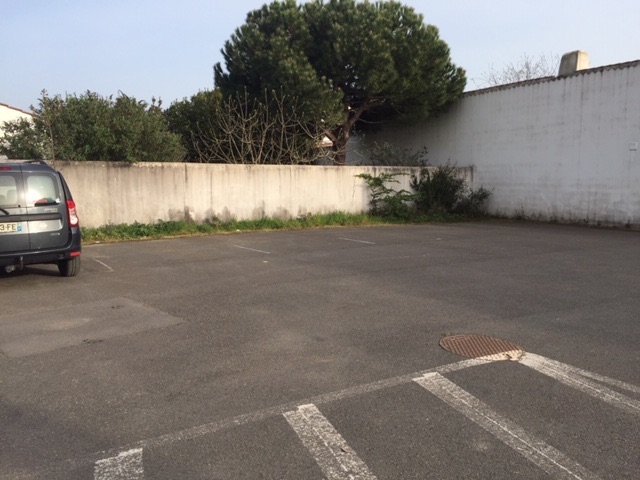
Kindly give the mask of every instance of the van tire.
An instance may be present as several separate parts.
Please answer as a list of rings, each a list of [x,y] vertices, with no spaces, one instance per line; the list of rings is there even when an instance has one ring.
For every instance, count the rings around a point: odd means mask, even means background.
[[[58,268],[61,276],[66,277],[70,277],[75,276],[79,273],[80,267],[80,257],[74,257],[68,260],[58,262]]]

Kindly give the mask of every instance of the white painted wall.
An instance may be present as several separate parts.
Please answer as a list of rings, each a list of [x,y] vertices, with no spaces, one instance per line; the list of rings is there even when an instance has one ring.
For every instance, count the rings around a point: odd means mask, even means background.
[[[383,172],[404,173],[417,173],[418,169],[380,167],[286,166],[156,163],[129,164],[106,162],[56,162],[54,166],[62,172],[71,189],[78,208],[82,225],[88,227],[136,222],[153,223],[159,220],[176,220],[189,219],[199,222],[216,217],[220,219],[258,219],[264,217],[290,218],[309,214],[343,212],[357,213],[369,210],[370,191],[363,179],[355,177],[362,172],[376,176]],[[396,177],[401,182],[393,188],[410,190],[410,175]],[[460,172],[469,183],[472,178],[471,168]]]
[[[362,143],[365,150],[374,141],[388,141],[394,144],[416,148],[425,145],[429,148],[429,160],[434,166],[450,162],[458,166],[474,166],[474,184],[494,190],[488,204],[489,212],[511,216],[522,215],[537,219],[640,226],[640,150],[633,150],[630,144],[640,143],[640,61],[614,66],[591,69],[568,77],[537,83],[467,93],[449,112],[418,125],[389,127],[375,136],[367,136]]]
[[[29,113],[6,104],[0,103],[0,137],[2,134],[2,126],[3,122],[12,121],[22,118],[31,119],[33,116]]]

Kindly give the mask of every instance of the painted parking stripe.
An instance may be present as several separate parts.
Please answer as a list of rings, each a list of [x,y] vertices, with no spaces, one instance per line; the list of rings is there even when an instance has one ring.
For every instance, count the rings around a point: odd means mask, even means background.
[[[496,437],[539,467],[552,477],[563,480],[590,479],[594,480],[600,478],[573,460],[551,446],[529,434],[513,422],[501,416],[485,404],[438,373],[428,373],[414,381],[435,395],[455,409]]]
[[[328,480],[376,480],[375,476],[371,473],[366,465],[348,445],[342,436],[337,432],[333,426],[322,414],[314,404],[298,406],[297,410],[284,413],[283,415],[312,455]]]
[[[591,380],[588,377],[594,378],[602,382],[632,391],[638,391],[637,387],[600,375],[593,374],[556,361],[552,361],[541,356],[533,354],[527,353],[520,359],[520,363],[571,387],[623,410],[636,415],[640,415],[640,401],[635,400]]]
[[[144,480],[144,471],[142,459],[142,449],[138,448],[123,452],[114,457],[104,459],[96,462],[94,469],[94,480]]]
[[[94,261],[103,266],[111,272],[113,272],[114,271],[112,267],[94,257],[95,258],[92,258]]]
[[[258,422],[277,416],[296,408],[301,404],[321,404],[354,397],[402,385],[411,382],[417,377],[429,372],[437,371],[441,373],[448,373],[491,363],[487,361],[475,359],[467,359],[455,363],[447,364],[421,371],[381,380],[370,383],[347,388],[342,390],[318,395],[313,397],[248,413],[193,427],[138,441],[132,444],[113,449],[98,452],[79,459],[69,460],[71,466],[81,466],[87,461],[95,462],[95,460],[116,455],[123,450],[141,449],[152,447],[161,447],[187,440],[194,439],[247,424]]]
[[[233,245],[236,247],[242,249],[265,254],[269,255],[272,253],[270,252],[261,250],[248,247],[246,247],[239,245]]]
[[[341,237],[339,239],[344,241],[348,241],[353,242],[366,244],[375,245],[375,242],[368,241],[362,240],[353,239]]]
[[[640,393],[640,386],[638,386],[621,381],[599,374],[585,370],[545,357],[527,352],[526,356],[539,359],[538,360],[543,361],[547,364],[558,367],[565,370],[573,372],[583,377],[590,378],[609,385],[617,387],[621,389],[637,393]]]

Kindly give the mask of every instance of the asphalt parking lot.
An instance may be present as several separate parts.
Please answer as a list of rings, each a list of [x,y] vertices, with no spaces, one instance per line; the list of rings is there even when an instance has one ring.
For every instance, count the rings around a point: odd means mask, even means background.
[[[56,267],[40,266],[0,277],[0,479],[375,479],[443,479],[640,478],[640,232],[493,221],[477,223],[271,232],[85,246],[81,273],[75,278],[58,278]],[[458,357],[437,345],[443,336],[468,333],[512,340],[526,352],[520,361],[485,361]]]

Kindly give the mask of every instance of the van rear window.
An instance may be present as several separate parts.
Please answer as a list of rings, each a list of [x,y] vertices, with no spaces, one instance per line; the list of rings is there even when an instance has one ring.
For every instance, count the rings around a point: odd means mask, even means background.
[[[18,202],[17,187],[16,178],[11,174],[0,174],[0,207],[12,207],[16,206]]]
[[[28,206],[35,206],[55,204],[60,203],[60,197],[57,185],[53,177],[49,175],[37,175],[31,174],[26,178],[27,194],[27,202]]]

